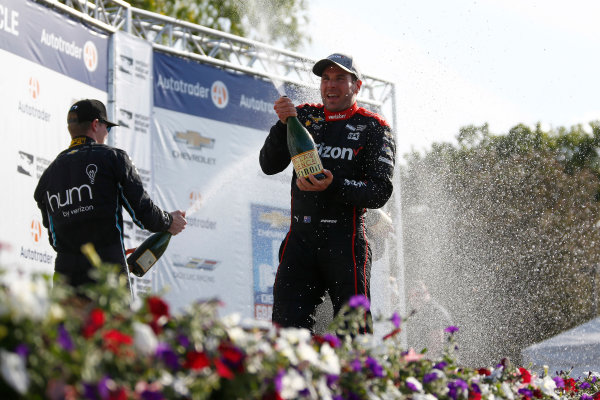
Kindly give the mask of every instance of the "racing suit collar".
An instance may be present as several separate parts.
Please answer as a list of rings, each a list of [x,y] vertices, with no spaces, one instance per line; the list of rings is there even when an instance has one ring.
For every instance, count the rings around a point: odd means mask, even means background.
[[[87,136],[78,136],[73,138],[72,139],[69,148],[80,145],[88,143],[93,143],[97,142],[94,139]]]
[[[337,112],[330,112],[326,109],[324,109],[324,112],[326,121],[331,121],[344,120],[349,118],[357,112],[358,108],[358,106],[356,102],[351,106],[351,107],[345,110]]]

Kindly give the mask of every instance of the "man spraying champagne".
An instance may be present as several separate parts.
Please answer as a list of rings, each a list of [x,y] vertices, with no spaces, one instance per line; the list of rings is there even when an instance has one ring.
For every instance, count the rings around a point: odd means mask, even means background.
[[[123,241],[123,226],[122,207],[126,208],[133,220],[140,228],[155,232],[167,231],[174,235],[182,231],[186,226],[185,214],[179,210],[167,213],[154,204],[145,190],[135,167],[126,152],[104,144],[111,129],[118,124],[108,120],[104,104],[97,100],[86,99],[76,102],[68,111],[67,122],[71,140],[70,146],[59,154],[43,173],[35,190],[34,197],[41,211],[44,225],[48,230],[50,244],[56,250],[55,273],[63,276],[70,285],[77,287],[93,280],[88,273],[92,267],[81,251],[82,244],[92,243],[102,261],[123,265],[123,272],[127,271]]]
[[[358,106],[356,100],[362,84],[360,71],[352,57],[342,54],[333,54],[313,65],[313,72],[321,78],[320,90],[323,104],[306,104],[296,107],[289,98],[282,96],[273,103],[279,120],[271,129],[260,152],[260,164],[263,172],[270,175],[283,171],[290,163],[291,159],[286,126],[290,117],[297,118],[313,137],[322,163],[324,176],[319,179],[312,174],[299,178],[295,171],[291,184],[291,227],[280,248],[278,268],[273,289],[274,299],[272,321],[283,327],[314,328],[314,312],[327,290],[330,296],[336,314],[352,296],[361,295],[370,298],[371,251],[365,227],[364,214],[368,208],[378,209],[388,201],[393,191],[392,181],[395,159],[395,145],[390,126],[381,117]],[[372,331],[369,312],[364,317],[367,331]]]

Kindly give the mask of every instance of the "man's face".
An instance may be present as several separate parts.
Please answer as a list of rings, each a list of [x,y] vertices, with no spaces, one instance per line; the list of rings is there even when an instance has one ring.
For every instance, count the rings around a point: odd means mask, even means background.
[[[342,111],[352,106],[355,101],[361,85],[361,81],[354,80],[352,75],[333,63],[322,72],[320,89],[323,103],[328,111],[333,112],[337,112]]]

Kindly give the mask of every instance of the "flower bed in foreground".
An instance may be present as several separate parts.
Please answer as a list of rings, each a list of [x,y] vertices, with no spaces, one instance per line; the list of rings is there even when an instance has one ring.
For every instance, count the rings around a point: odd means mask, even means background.
[[[81,304],[68,290],[58,287],[50,293],[48,278],[40,277],[20,280],[0,289],[0,398],[51,399],[334,399],[496,400],[571,399],[600,400],[600,375],[591,373],[575,380],[567,374],[538,376],[505,360],[498,365],[477,369],[457,365],[453,355],[455,326],[447,328],[448,346],[443,358],[431,361],[425,355],[401,348],[398,335],[401,330],[401,317],[395,313],[389,320],[389,332],[381,341],[369,336],[350,336],[343,330],[357,331],[368,301],[364,298],[353,298],[345,310],[345,317],[336,318],[331,327],[338,335],[312,336],[305,330],[264,327],[243,327],[235,316],[217,317],[218,300],[196,303],[183,313],[174,314],[159,296],[146,297],[136,310],[131,310],[124,279],[113,266],[99,265],[96,272],[101,283],[85,289],[92,302]]]

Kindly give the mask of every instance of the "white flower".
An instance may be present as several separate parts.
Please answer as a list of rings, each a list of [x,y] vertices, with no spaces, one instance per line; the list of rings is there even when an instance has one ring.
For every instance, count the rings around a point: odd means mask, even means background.
[[[0,349],[0,363],[1,365],[0,370],[5,382],[9,384],[13,389],[22,395],[25,395],[29,386],[29,377],[26,370],[25,361],[22,357],[17,354]]]
[[[133,322],[134,336],[134,344],[135,348],[139,350],[143,354],[147,355],[151,355],[155,354],[158,343],[158,339],[149,325],[137,322]]]
[[[301,342],[309,342],[311,335],[309,330],[301,328],[286,328],[280,330],[280,337],[285,340],[292,344],[297,344]]]
[[[414,377],[409,377],[406,379],[406,383],[411,385],[412,386],[411,391],[413,387],[414,388],[416,392],[422,392],[423,388],[421,382]]]
[[[307,361],[316,366],[319,364],[319,359],[318,354],[311,345],[303,342],[300,342],[297,347],[297,353],[301,361]]]
[[[428,394],[416,393],[412,395],[413,400],[437,400],[436,397],[431,394]]]
[[[513,400],[514,398],[514,394],[510,386],[507,382],[503,382],[501,385],[501,389],[503,394],[504,394],[504,397],[509,400]]]
[[[554,398],[558,398],[558,396],[556,392],[555,391],[556,387],[556,383],[550,376],[546,376],[542,379],[541,379],[537,377],[534,379],[534,385],[538,387],[545,394]]]
[[[306,388],[306,384],[304,378],[294,369],[289,369],[282,379],[282,389],[280,394],[282,398],[287,399],[294,399],[298,397],[299,392]]]
[[[316,384],[316,388],[318,393],[318,398],[324,400],[330,400],[332,399],[332,395],[331,391],[328,386],[326,378],[322,375],[317,382]]]
[[[49,305],[49,290],[48,283],[41,276],[21,276],[10,282],[10,286],[9,293],[11,306],[15,317],[18,320],[25,318],[30,318],[34,320],[41,320],[46,316]]]
[[[321,347],[320,353],[321,357],[321,368],[324,372],[328,374],[339,375],[341,372],[341,368],[339,359],[333,348],[327,343],[324,343]]]

